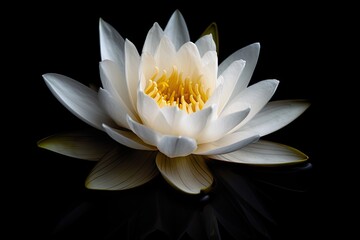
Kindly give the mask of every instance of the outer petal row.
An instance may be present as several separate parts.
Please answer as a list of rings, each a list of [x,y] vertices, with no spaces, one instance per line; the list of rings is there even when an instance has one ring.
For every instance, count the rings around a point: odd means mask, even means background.
[[[156,152],[146,151],[138,151],[120,146],[118,146],[106,154],[102,159],[94,168],[89,175],[86,181],[86,187],[91,189],[106,190],[122,190],[136,187],[142,185],[157,176],[158,172],[154,159],[156,155]]]
[[[213,183],[213,177],[206,164],[204,159],[200,156],[192,155],[185,157],[170,158],[163,154],[159,153],[156,158],[156,164],[158,168],[163,176],[169,183],[177,188],[182,191],[192,194],[197,194],[204,190],[208,189]]]
[[[102,124],[105,123],[111,126],[117,126],[108,115],[104,111],[98,100],[97,96],[97,92],[74,80],[70,78],[63,75],[52,73],[42,75],[47,85],[56,98],[70,111],[75,115],[85,122],[98,129],[102,130]]]
[[[280,100],[274,101],[268,103],[258,114],[242,127],[238,131],[250,131],[255,132],[261,136],[264,136],[280,129],[288,124],[294,120],[298,117],[310,106],[309,102],[302,100]]]
[[[258,142],[250,144],[247,146],[235,151],[226,154],[216,155],[210,155],[209,157],[213,159],[231,162],[248,164],[255,165],[279,165],[295,163],[306,161],[308,158],[305,154],[294,148],[281,144],[263,140],[259,140]]]

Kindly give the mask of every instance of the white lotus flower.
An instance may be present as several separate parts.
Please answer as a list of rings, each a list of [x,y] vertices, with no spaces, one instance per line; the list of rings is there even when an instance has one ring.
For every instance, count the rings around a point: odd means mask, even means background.
[[[310,104],[302,100],[286,100],[269,102],[280,82],[274,79],[264,80],[250,86],[248,85],[258,59],[260,44],[256,43],[247,46],[235,52],[218,65],[217,46],[211,33],[203,36],[195,42],[191,42],[187,26],[181,14],[177,9],[172,15],[164,30],[156,22],[149,31],[140,55],[134,44],[127,39],[123,39],[117,31],[107,23],[100,19],[100,40],[101,54],[100,71],[102,87],[96,91],[68,77],[53,73],[44,74],[43,76],[48,87],[61,103],[79,118],[94,127],[105,132],[114,140],[128,148],[116,148],[105,155],[90,174],[86,182],[87,188],[96,189],[120,190],[138,186],[150,180],[160,172],[164,178],[176,188],[187,193],[196,194],[212,185],[213,177],[206,163],[212,159],[245,164],[262,165],[278,165],[305,161],[308,157],[300,151],[284,145],[259,139],[283,127],[302,114]],[[84,143],[72,142],[72,147],[44,140],[38,145],[66,155],[84,158],[84,152],[79,153],[73,148]],[[89,152],[97,154],[93,144],[89,144]]]

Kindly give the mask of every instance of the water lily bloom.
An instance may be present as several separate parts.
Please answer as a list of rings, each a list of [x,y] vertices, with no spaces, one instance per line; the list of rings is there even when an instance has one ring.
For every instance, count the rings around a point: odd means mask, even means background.
[[[303,100],[286,100],[270,101],[280,81],[273,79],[264,80],[248,86],[258,59],[260,46],[256,43],[243,47],[218,64],[217,43],[212,33],[204,34],[195,42],[190,41],[188,29],[184,19],[177,9],[172,15],[165,28],[161,28],[158,23],[154,23],[146,37],[141,53],[131,41],[124,38],[111,26],[100,18],[100,45],[101,51],[100,74],[102,86],[97,91],[63,75],[52,73],[42,75],[47,85],[56,98],[69,110],[83,121],[104,132],[123,147],[115,147],[110,150],[103,147],[104,142],[78,141],[73,136],[59,135],[56,142],[53,138],[47,138],[39,142],[39,146],[70,156],[99,161],[87,178],[86,185],[89,189],[118,190],[129,189],[143,184],[154,178],[159,172],[172,186],[186,193],[195,194],[210,188],[214,180],[206,161],[216,160],[255,165],[280,165],[305,161],[309,158],[303,153],[289,146],[259,139],[285,126],[302,114],[310,104]]]

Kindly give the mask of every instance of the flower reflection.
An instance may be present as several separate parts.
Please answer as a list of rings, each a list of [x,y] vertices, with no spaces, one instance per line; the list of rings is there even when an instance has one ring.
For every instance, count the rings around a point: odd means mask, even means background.
[[[68,213],[57,225],[52,236],[56,239],[67,239],[71,237],[77,237],[95,239],[219,239],[272,239],[277,227],[277,219],[271,199],[286,196],[290,191],[299,192],[306,190],[311,168],[310,162],[295,166],[288,166],[276,171],[235,165],[230,168],[213,161],[209,166],[213,172],[216,180],[213,190],[209,193],[204,193],[197,195],[184,195],[169,187],[162,178],[158,177],[148,184],[134,189],[113,192],[105,191],[98,192],[88,191],[84,194],[82,202]]]

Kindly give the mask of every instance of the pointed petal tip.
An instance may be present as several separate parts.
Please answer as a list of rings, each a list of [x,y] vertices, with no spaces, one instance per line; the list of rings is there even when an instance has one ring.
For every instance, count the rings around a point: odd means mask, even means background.
[[[256,42],[252,44],[254,47],[260,48],[261,44],[260,46],[260,42]]]
[[[46,149],[46,146],[45,141],[47,138],[48,137],[41,139],[36,142],[36,144],[38,147]]]
[[[181,13],[179,9],[176,9],[173,14],[180,14],[181,16]]]
[[[172,14],[170,18],[170,19],[175,18],[183,18],[181,11],[178,9],[176,9]]]
[[[89,175],[86,179],[84,184],[87,189],[94,190],[102,190],[102,189],[95,186],[91,180],[90,182]]]
[[[61,79],[62,78],[69,78],[66,76],[61,74],[55,73],[44,73],[46,74],[42,74],[42,76],[46,83],[55,83],[56,81]]]
[[[274,82],[278,84],[280,81],[277,79],[268,79],[268,81],[270,81]]]
[[[36,144],[39,148],[44,148],[42,149],[51,150],[49,151],[53,150],[51,149],[53,145],[53,141],[52,143],[51,138],[53,136],[49,136],[45,137],[37,141]]]
[[[100,17],[99,20],[99,26],[101,27],[106,24],[108,23],[104,20],[104,19]]]
[[[217,28],[217,26],[216,22],[213,22],[209,25],[212,26],[213,26]]]
[[[55,82],[56,75],[53,73],[47,73],[42,75],[43,79],[44,80],[46,84],[50,89],[51,91],[51,87]]]
[[[259,55],[261,47],[261,46],[260,42],[255,42],[253,43],[248,45],[243,48],[247,48],[247,47],[251,49],[253,49],[253,50],[254,52],[254,49],[257,54],[258,55]]]
[[[303,112],[304,112],[311,106],[311,102],[309,100],[303,99],[305,100],[298,101],[303,105],[304,109]]]
[[[275,92],[280,82],[278,79],[269,79],[265,80],[262,80],[266,82],[273,83],[275,85],[274,92]]]
[[[108,25],[108,24],[103,18],[99,18],[99,24],[100,34],[102,32],[105,27],[106,29],[106,25]]]
[[[300,104],[304,106],[304,112],[311,104],[311,102],[307,99],[296,99],[298,100],[294,100],[294,103]]]
[[[46,81],[51,81],[51,78],[54,77],[55,73],[44,73],[46,74],[42,74],[43,79]]]
[[[85,188],[92,190],[105,190],[105,189],[100,187],[95,184],[92,183],[94,182],[89,179],[89,176],[88,176],[85,181],[84,186],[85,184]]]
[[[160,28],[161,28],[158,22],[154,22],[153,25],[153,27]]]

